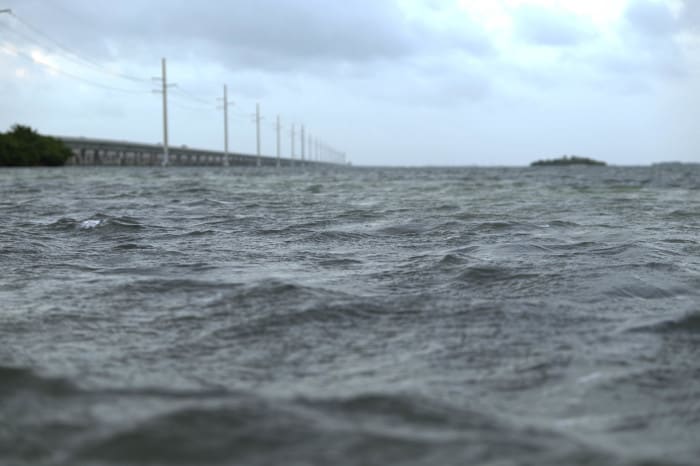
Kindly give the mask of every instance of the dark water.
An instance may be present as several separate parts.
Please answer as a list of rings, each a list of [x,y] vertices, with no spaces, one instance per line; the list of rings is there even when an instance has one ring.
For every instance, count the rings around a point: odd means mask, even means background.
[[[691,465],[700,459],[700,167],[643,168],[471,169],[355,169],[289,172],[194,169],[0,170],[0,465],[468,465]]]

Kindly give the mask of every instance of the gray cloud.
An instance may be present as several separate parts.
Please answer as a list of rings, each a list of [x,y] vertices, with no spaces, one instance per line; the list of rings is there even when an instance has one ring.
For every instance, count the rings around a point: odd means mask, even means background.
[[[575,46],[594,37],[596,33],[594,27],[581,18],[567,11],[532,5],[526,5],[518,8],[514,17],[517,33],[520,38],[532,44],[548,46]]]
[[[379,77],[381,85],[377,86],[375,79],[370,87],[359,92],[370,96],[374,99],[385,101],[391,104],[412,107],[418,105],[425,108],[436,107],[457,107],[465,102],[481,101],[491,95],[493,90],[490,77],[481,70],[473,69],[463,66],[447,65],[439,63],[421,63],[404,66],[398,74],[395,70],[388,70]],[[399,74],[401,79],[396,79]]]
[[[666,36],[672,34],[677,31],[680,25],[678,21],[674,18],[673,14],[668,4],[647,0],[634,0],[628,7],[625,13],[625,18],[634,30],[640,33],[652,36]]]
[[[683,31],[685,27],[681,18],[676,17],[669,4],[650,0],[634,0],[628,6],[624,15],[624,21],[621,25],[620,33],[625,49],[617,52],[608,52],[604,54],[604,65],[607,70],[622,75],[634,75],[635,79],[676,79],[686,76],[688,71],[687,60],[679,43],[676,39],[678,34]]]
[[[249,68],[277,71],[313,70],[319,64],[349,63],[359,65],[380,61],[400,60],[416,55],[458,49],[476,56],[487,56],[492,50],[488,39],[478,27],[441,30],[427,24],[407,19],[395,1],[355,0],[351,2],[320,0],[239,0],[235,2],[223,2],[219,0],[201,0],[197,2],[168,0],[107,2],[82,0],[66,0],[60,4],[49,5],[37,0],[16,0],[16,12],[53,34],[63,37],[95,56],[110,54],[114,59],[121,58],[150,60],[165,53],[174,58],[212,59],[232,68]]]
[[[683,27],[688,30],[696,31],[700,31],[700,3],[696,0],[685,0],[683,3],[683,7],[681,16],[680,21]]]

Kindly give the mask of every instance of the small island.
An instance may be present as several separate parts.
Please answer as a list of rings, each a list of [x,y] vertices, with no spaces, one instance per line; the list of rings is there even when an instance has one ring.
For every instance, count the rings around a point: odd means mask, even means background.
[[[30,127],[21,125],[14,125],[8,133],[0,133],[0,167],[5,166],[15,167],[24,166],[63,166],[72,155],[71,150],[61,141],[55,138],[41,135]]]
[[[531,162],[531,166],[562,166],[579,165],[600,166],[604,166],[607,164],[605,162],[599,161],[592,159],[583,157],[575,156],[565,156],[555,159],[549,159],[539,160],[532,163]]]

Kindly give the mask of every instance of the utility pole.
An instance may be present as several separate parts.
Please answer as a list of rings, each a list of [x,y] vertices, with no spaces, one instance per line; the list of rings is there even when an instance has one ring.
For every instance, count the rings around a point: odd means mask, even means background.
[[[277,168],[281,167],[280,166],[281,148],[281,128],[280,117],[281,116],[277,115],[276,128],[276,142]]]
[[[305,158],[305,130],[305,126],[301,125],[300,141],[301,147],[301,157],[302,165],[304,164]]]
[[[228,119],[228,109],[229,105],[233,105],[228,102],[227,89],[227,85],[224,84],[223,98],[221,99],[223,103],[224,121],[224,156],[223,165],[228,167],[229,163],[229,142]]]
[[[293,160],[295,157],[295,143],[296,129],[294,124],[292,124],[291,129],[291,134],[290,132],[291,138],[291,159]]]
[[[166,59],[162,57],[162,84],[163,106],[163,140],[164,156],[162,166],[169,166],[168,127],[168,120],[167,97],[167,91],[168,87],[167,80],[167,74]]]
[[[312,147],[313,149],[312,143],[313,139],[310,133],[308,135],[308,159],[311,161],[313,161],[313,154]]]
[[[260,127],[261,118],[260,113],[260,105],[258,102],[256,105],[256,136],[257,158],[257,167],[261,167],[261,150]]]

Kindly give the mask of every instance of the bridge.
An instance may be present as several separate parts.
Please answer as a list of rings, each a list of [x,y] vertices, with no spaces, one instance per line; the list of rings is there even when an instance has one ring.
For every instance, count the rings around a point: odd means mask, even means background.
[[[72,150],[73,156],[68,160],[67,165],[140,166],[159,166],[165,164],[164,147],[160,144],[151,144],[116,140],[76,137],[54,136]],[[331,160],[316,160],[235,153],[193,148],[186,146],[169,147],[167,165],[178,166],[245,166],[286,167],[302,165],[336,165],[345,163],[335,157]]]

